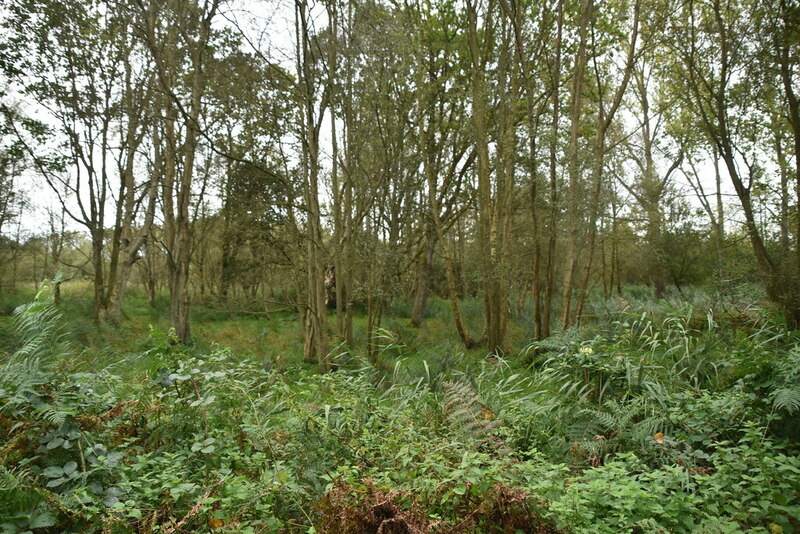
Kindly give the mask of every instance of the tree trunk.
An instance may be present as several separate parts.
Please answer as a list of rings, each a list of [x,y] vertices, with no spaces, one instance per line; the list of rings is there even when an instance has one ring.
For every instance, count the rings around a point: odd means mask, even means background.
[[[555,287],[555,280],[556,248],[558,233],[559,206],[558,187],[558,145],[561,104],[561,82],[560,78],[562,54],[562,39],[564,8],[563,1],[559,1],[558,7],[556,47],[553,73],[551,139],[549,149],[549,191],[548,242],[546,260],[546,273],[543,299],[540,338],[545,339],[550,336],[552,320],[552,311]]]
[[[435,248],[436,240],[435,234],[428,229],[425,240],[424,251],[420,254],[418,262],[416,285],[414,306],[411,317],[410,324],[412,327],[419,328],[422,326],[422,322],[426,309],[427,302],[429,294],[429,282]]]
[[[109,316],[112,321],[119,322],[122,317],[122,307],[128,282],[141,248],[150,232],[155,212],[158,188],[158,172],[152,172],[147,187],[147,201],[143,223],[139,229],[134,228],[137,213],[142,203],[136,187],[135,170],[135,157],[144,138],[145,131],[137,115],[145,111],[134,104],[133,85],[131,79],[131,65],[126,61],[125,72],[125,86],[124,105],[129,118],[126,130],[125,142],[118,166],[121,177],[110,272],[109,286],[106,301]],[[157,126],[153,130],[153,142],[157,149],[153,160],[160,161],[160,139]],[[150,91],[148,86],[145,95],[140,95],[144,101],[149,102]]]
[[[204,71],[207,55],[214,52],[210,46],[212,22],[217,12],[220,0],[212,0],[197,8],[187,5],[168,5],[166,14],[174,16],[166,26],[166,35],[159,34],[162,27],[157,20],[165,14],[159,11],[161,5],[135,0],[143,20],[147,45],[154,60],[160,85],[165,96],[162,108],[166,108],[164,175],[162,194],[164,217],[164,232],[167,249],[170,295],[170,323],[181,343],[188,343],[190,336],[189,313],[189,281],[192,240],[190,209],[195,160],[200,136],[200,120],[206,86]],[[191,65],[185,75],[189,85],[184,90],[189,100],[183,103],[176,82],[184,74],[180,69],[180,61],[176,54],[182,44]],[[179,140],[175,125],[180,116],[185,136]]]
[[[542,221],[548,222],[545,217],[540,217],[540,211],[545,206],[540,194],[540,177],[537,170],[537,156],[538,122],[544,108],[536,109],[535,83],[528,64],[529,59],[524,40],[524,6],[517,0],[501,0],[504,12],[512,22],[519,76],[515,77],[524,90],[527,110],[527,131],[529,143],[530,206],[531,210],[533,250],[532,281],[533,316],[536,339],[542,339],[549,334],[549,303],[544,303],[546,293],[552,294],[552,279],[549,275],[549,256],[552,252],[550,245],[554,245],[554,220],[549,221],[551,232],[550,237],[553,241],[546,241],[548,247],[543,247],[544,234]],[[557,30],[550,92],[553,105],[552,116],[553,120],[551,150],[552,180],[556,181],[557,136],[560,108],[561,35],[563,19],[563,1],[559,0],[556,10]],[[537,45],[543,48],[546,35],[544,29],[539,29]],[[524,304],[525,291],[523,286],[518,304],[518,313],[521,317],[521,308]],[[550,201],[555,202],[555,196]],[[547,250],[547,257],[543,248]],[[544,18],[548,15],[546,10]]]
[[[560,317],[564,331],[572,326],[571,313],[571,306],[578,249],[577,241],[580,228],[580,220],[579,193],[581,166],[578,147],[579,134],[582,118],[581,113],[582,109],[585,71],[587,63],[586,46],[587,34],[593,8],[593,0],[583,0],[579,20],[579,41],[576,59],[572,96],[570,140],[568,150],[568,160],[569,182],[567,205],[567,218],[568,234],[561,302]]]
[[[503,209],[505,198],[493,198],[489,153],[489,139],[487,119],[488,105],[488,90],[486,86],[486,68],[493,42],[493,2],[489,2],[483,15],[483,27],[478,31],[478,3],[467,1],[468,30],[467,34],[469,46],[472,71],[471,78],[472,115],[477,156],[478,204],[478,248],[481,261],[481,276],[484,289],[484,306],[485,336],[490,352],[500,351],[504,342],[507,313],[507,284],[504,280],[502,261],[504,244],[498,238],[498,232],[502,234],[504,229],[499,226],[505,224],[505,214],[497,211]],[[505,186],[498,177],[498,191]]]
[[[498,89],[499,93],[497,157],[495,204],[491,248],[495,255],[492,281],[495,286],[493,297],[495,323],[492,329],[487,329],[487,349],[493,353],[505,351],[506,347],[506,336],[510,307],[510,250],[516,165],[515,159],[516,149],[516,112],[519,95],[517,64],[513,59],[511,45],[512,34],[507,19],[503,18],[503,32],[504,36],[500,49]],[[534,145],[532,156],[535,164],[535,154],[536,150]],[[532,141],[535,145],[535,130]]]
[[[640,0],[636,0],[633,7],[633,24],[627,54],[627,59],[623,74],[623,78],[615,92],[610,106],[606,109],[602,91],[598,102],[597,121],[594,148],[592,174],[593,189],[589,207],[589,225],[585,259],[579,286],[575,314],[573,322],[577,322],[582,314],[588,294],[588,284],[594,257],[594,249],[597,232],[597,223],[600,211],[600,196],[602,188],[605,156],[606,150],[606,135],[622,102],[635,66],[636,48],[638,37],[640,6]],[[595,82],[597,87],[602,87],[603,82],[597,63],[596,53],[593,57],[595,69]]]
[[[307,307],[304,336],[304,354],[307,359],[316,358],[320,372],[324,373],[331,370],[330,356],[328,351],[327,328],[327,312],[325,303],[324,266],[320,204],[319,203],[319,140],[321,120],[328,102],[324,96],[318,116],[315,109],[317,89],[312,68],[314,52],[308,25],[308,7],[305,0],[295,0],[298,41],[298,53],[297,62],[300,88],[302,93],[303,121],[301,128],[301,138],[306,158],[305,196],[307,211],[307,227],[306,266],[307,288],[306,303]]]
[[[126,289],[135,264],[139,259],[139,251],[143,247],[149,236],[154,218],[157,196],[157,174],[153,173],[148,189],[148,201],[144,220],[136,235],[132,235],[124,241],[122,261],[118,269],[118,274],[111,295],[109,306],[109,314],[115,321],[122,317],[122,305],[124,301]],[[128,223],[128,233],[132,233],[132,224]]]
[[[155,248],[152,243],[152,236],[148,236],[145,241],[144,246],[144,255],[143,272],[148,304],[151,309],[155,309],[157,288],[156,272],[155,257]]]
[[[783,286],[782,306],[787,317],[790,327],[800,330],[800,273],[800,226],[800,100],[795,92],[795,83],[796,77],[793,71],[796,66],[796,58],[794,65],[790,60],[790,48],[792,44],[792,36],[796,41],[797,33],[797,8],[789,6],[787,1],[780,1],[781,17],[784,23],[785,31],[790,32],[794,29],[794,34],[784,35],[780,49],[780,66],[784,92],[788,105],[788,115],[792,133],[795,169],[794,184],[795,189],[794,208],[792,215],[795,223],[794,232],[794,259],[788,258],[782,263],[781,268],[783,272],[779,284]]]
[[[105,310],[105,293],[104,270],[104,258],[103,254],[104,246],[104,232],[102,228],[92,230],[92,255],[94,304],[93,308],[95,321],[99,321],[104,316]]]

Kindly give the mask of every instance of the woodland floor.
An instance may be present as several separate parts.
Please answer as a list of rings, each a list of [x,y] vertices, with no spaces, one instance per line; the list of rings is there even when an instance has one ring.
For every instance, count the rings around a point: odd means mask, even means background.
[[[300,327],[295,314],[272,303],[268,319],[261,304],[196,302],[192,313],[193,345],[174,345],[168,334],[166,300],[152,309],[134,291],[122,327],[91,324],[90,294],[79,283],[65,288],[57,309],[43,297],[13,319],[14,307],[33,300],[33,292],[0,297],[0,528],[4,533],[109,532],[327,532],[332,533],[515,532],[800,532],[800,424],[800,338],[744,291],[732,295],[701,288],[662,302],[650,299],[648,288],[628,287],[622,297],[593,300],[591,320],[582,327],[533,344],[525,309],[510,326],[510,349],[503,358],[489,358],[479,349],[466,352],[459,346],[445,300],[432,299],[422,329],[409,328],[410,303],[394,302],[379,332],[380,352],[372,362],[361,347],[333,349],[337,371],[319,376],[314,363],[303,363]],[[480,302],[467,299],[463,304],[469,326],[478,333],[481,319]],[[365,339],[365,319],[357,318],[354,337]]]

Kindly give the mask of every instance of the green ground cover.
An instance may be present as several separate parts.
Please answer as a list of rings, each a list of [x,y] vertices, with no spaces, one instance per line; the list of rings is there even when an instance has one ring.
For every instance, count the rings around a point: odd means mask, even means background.
[[[275,309],[268,318],[210,303],[197,307],[193,318],[194,346],[173,344],[163,305],[152,311],[140,296],[132,294],[123,327],[89,325],[88,301],[77,287],[66,287],[57,308],[46,291],[6,297],[0,308],[0,528],[4,532],[327,532],[331,533],[446,532],[800,532],[800,460],[797,455],[800,396],[800,339],[759,310],[725,305],[701,290],[673,302],[654,302],[632,287],[621,300],[594,302],[592,323],[534,344],[524,320],[513,324],[513,347],[504,358],[488,358],[478,349],[465,354],[453,334],[446,303],[433,300],[423,329],[408,328],[407,304],[396,302],[382,327],[377,361],[368,361],[362,347],[335,350],[337,370],[324,376],[315,373],[316,365],[303,363],[299,323],[291,311]],[[479,304],[466,303],[464,312],[477,330]],[[32,302],[12,319],[10,311],[23,302]],[[356,321],[357,338],[363,339],[364,321]]]

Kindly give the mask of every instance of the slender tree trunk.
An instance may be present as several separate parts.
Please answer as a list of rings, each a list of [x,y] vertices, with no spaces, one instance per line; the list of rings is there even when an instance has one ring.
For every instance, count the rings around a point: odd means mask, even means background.
[[[157,286],[155,257],[155,248],[152,243],[152,236],[148,236],[145,241],[144,248],[145,259],[143,268],[144,270],[144,279],[148,304],[151,309],[155,309],[156,303]]]
[[[132,235],[130,239],[126,244],[123,251],[122,259],[109,306],[109,313],[112,318],[118,318],[122,316],[122,307],[127,286],[135,264],[139,259],[139,252],[144,245],[150,233],[155,213],[157,190],[157,174],[154,173],[149,185],[148,200],[144,220],[136,235]]]
[[[347,189],[349,180],[341,175],[339,167],[340,150],[337,129],[337,102],[340,102],[337,80],[338,73],[339,17],[339,3],[334,0],[326,4],[329,23],[331,28],[332,40],[328,49],[327,72],[327,89],[333,102],[330,107],[332,159],[331,164],[331,185],[333,200],[332,207],[334,223],[334,232],[333,239],[336,245],[333,251],[336,301],[336,332],[339,339],[349,346],[352,346],[352,319],[350,307],[349,281],[351,268],[349,221],[350,215]],[[350,117],[344,112],[345,121]],[[345,142],[345,149],[349,148]],[[345,98],[350,98],[349,93]]]
[[[504,12],[513,25],[514,47],[519,73],[514,78],[514,84],[520,84],[524,91],[527,110],[527,130],[529,145],[529,163],[528,170],[531,182],[530,191],[531,223],[533,246],[532,279],[533,315],[536,339],[542,339],[546,330],[543,309],[543,281],[542,273],[543,255],[542,244],[543,238],[540,210],[543,204],[540,198],[540,177],[538,171],[538,153],[537,146],[539,117],[542,111],[536,109],[534,80],[529,71],[528,58],[525,48],[523,34],[524,19],[523,6],[516,0],[501,0]],[[558,79],[560,68],[560,43],[563,2],[559,1],[557,9],[558,30],[556,46],[556,63],[554,71],[554,91],[558,91]],[[526,284],[523,284],[518,303],[518,315],[524,304]],[[539,44],[543,43],[544,31],[540,29]],[[557,121],[558,105],[554,106]],[[512,102],[517,91],[512,90]]]
[[[427,198],[431,228],[434,233],[431,238],[431,243],[439,243],[441,247],[447,285],[447,293],[450,304],[455,326],[460,338],[466,349],[474,348],[477,344],[466,328],[460,308],[457,275],[453,264],[454,260],[454,254],[450,245],[450,241],[445,235],[444,225],[441,218],[441,210],[439,200],[438,174],[435,164],[437,157],[432,131],[434,122],[423,59],[421,55],[418,59],[418,67],[416,79],[417,91],[418,143],[418,151],[422,156],[423,172],[427,186]]]
[[[437,240],[441,243],[445,268],[448,292],[452,313],[457,331],[466,349],[471,349],[479,345],[470,335],[465,325],[460,309],[456,276],[453,266],[452,254],[449,244],[444,235],[440,216],[435,173],[428,162],[425,166],[425,172],[428,185],[428,199],[434,226],[437,236]],[[426,158],[426,163],[430,159]]]
[[[555,283],[556,249],[558,230],[558,219],[559,207],[557,162],[558,164],[558,144],[560,125],[561,99],[561,82],[562,40],[564,9],[563,1],[558,2],[557,31],[554,63],[552,77],[552,110],[551,137],[549,149],[549,196],[548,239],[546,273],[543,301],[541,339],[545,339],[550,336]]]
[[[200,135],[200,120],[206,85],[204,70],[207,57],[213,50],[210,46],[212,21],[216,15],[220,0],[209,0],[201,6],[174,4],[168,5],[167,10],[174,18],[167,26],[165,35],[161,35],[158,19],[162,15],[157,4],[145,4],[143,0],[134,0],[142,15],[148,47],[155,62],[157,75],[166,100],[162,107],[166,108],[164,179],[163,192],[164,230],[167,247],[170,295],[170,323],[181,343],[187,343],[190,337],[189,312],[189,280],[192,243],[190,208],[195,161]],[[182,103],[176,83],[181,74],[179,60],[176,53],[182,43],[190,65],[186,78],[189,84],[185,89],[189,100]],[[176,126],[179,116],[182,121],[183,138],[179,142]]]
[[[789,226],[790,222],[789,215],[789,181],[788,164],[779,134],[776,132],[774,135],[774,144],[780,177],[780,197],[779,220],[780,242],[782,250],[789,250],[791,246],[789,234]]]
[[[582,109],[585,71],[587,63],[586,45],[588,29],[593,9],[593,0],[583,0],[580,15],[578,28],[579,36],[579,42],[577,51],[572,95],[570,140],[568,150],[569,185],[567,203],[567,218],[568,232],[567,245],[562,292],[560,319],[565,330],[572,326],[571,313],[571,306],[578,250],[578,238],[580,227],[580,217],[579,194],[581,167],[578,147],[579,133],[582,117],[581,113]]]
[[[780,61],[781,77],[788,106],[788,113],[792,134],[795,169],[794,170],[794,209],[791,217],[794,218],[794,260],[788,258],[781,267],[784,272],[780,283],[789,294],[784,296],[782,306],[787,316],[790,326],[796,329],[800,329],[800,274],[800,100],[796,93],[795,75],[796,59],[794,63],[790,62],[791,35],[786,35],[783,40],[780,52]],[[797,8],[789,6],[785,0],[781,0],[780,5],[782,18],[787,32],[794,26],[794,37],[796,38]]]
[[[429,292],[429,282],[436,242],[436,238],[434,233],[429,229],[425,231],[427,235],[425,239],[424,250],[420,255],[418,262],[416,285],[414,306],[411,317],[410,324],[412,327],[419,328],[422,326],[422,320],[425,313]]]
[[[594,156],[592,176],[593,182],[592,194],[590,202],[589,224],[584,263],[582,268],[577,295],[577,299],[574,318],[571,324],[576,324],[582,316],[588,293],[588,285],[595,253],[595,245],[597,233],[597,222],[599,215],[600,194],[602,189],[602,182],[604,161],[605,145],[602,141],[595,151]]]
[[[302,93],[303,121],[301,128],[301,138],[306,156],[305,195],[307,214],[306,230],[307,234],[306,259],[307,293],[306,298],[307,310],[305,318],[304,351],[306,359],[316,358],[320,372],[324,373],[331,370],[330,356],[328,350],[327,327],[327,312],[325,302],[323,239],[319,198],[319,140],[321,121],[328,103],[324,96],[321,108],[318,113],[315,109],[317,88],[312,67],[314,52],[309,28],[308,7],[305,0],[296,0],[295,5],[296,12],[299,86]]]
[[[145,128],[143,128],[138,114],[145,111],[134,104],[134,90],[131,78],[131,65],[126,61],[125,70],[125,93],[123,101],[128,117],[124,147],[118,166],[121,179],[117,209],[117,215],[110,271],[111,275],[106,303],[110,319],[115,322],[120,322],[122,315],[122,307],[128,282],[139,253],[150,231],[154,217],[158,188],[158,173],[152,172],[148,183],[144,219],[140,228],[134,228],[138,210],[142,204],[136,187],[135,172],[135,158],[144,138]],[[149,86],[145,94],[139,95],[145,102],[150,102]],[[154,130],[154,143],[159,143],[157,126]],[[156,153],[156,161],[161,157]]]
[[[506,350],[506,335],[510,306],[510,251],[516,164],[515,160],[516,146],[516,112],[519,95],[517,63],[513,61],[511,42],[512,36],[507,19],[503,17],[503,31],[504,37],[500,51],[498,88],[500,95],[498,118],[500,129],[498,141],[498,167],[496,175],[496,194],[493,227],[492,233],[494,238],[491,247],[496,253],[493,282],[496,286],[493,305],[495,309],[496,321],[494,332],[487,330],[487,348],[493,352]],[[533,149],[532,157],[536,156],[534,128]]]
[[[607,109],[601,92],[598,107],[593,159],[592,176],[593,189],[589,209],[589,223],[586,253],[579,286],[574,322],[578,321],[582,315],[588,293],[588,284],[594,257],[594,249],[597,232],[597,223],[600,211],[600,196],[602,188],[606,146],[606,135],[622,102],[635,66],[636,50],[638,36],[640,8],[640,0],[636,0],[633,7],[633,24],[627,54],[627,59],[623,74],[623,78],[614,94],[610,105]],[[602,87],[603,83],[595,54],[594,59],[596,87]]]
[[[105,292],[104,269],[104,232],[102,227],[92,229],[92,255],[93,277],[94,303],[93,309],[95,321],[98,321],[103,317],[105,309]]]
[[[502,269],[503,244],[498,242],[498,232],[504,231],[498,226],[505,223],[499,219],[502,215],[497,212],[503,200],[492,198],[492,183],[490,171],[489,139],[487,119],[488,105],[488,90],[486,86],[486,68],[493,40],[493,2],[489,2],[483,15],[483,26],[479,32],[478,25],[478,3],[468,0],[467,6],[468,30],[467,34],[472,68],[471,83],[472,109],[475,144],[477,155],[478,207],[478,239],[484,297],[485,338],[490,351],[500,351],[504,342],[504,327],[507,314],[507,296],[503,289],[504,285]]]

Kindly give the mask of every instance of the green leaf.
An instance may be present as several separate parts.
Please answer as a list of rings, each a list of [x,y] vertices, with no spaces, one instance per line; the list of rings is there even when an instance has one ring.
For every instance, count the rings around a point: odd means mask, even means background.
[[[51,450],[61,446],[65,441],[63,438],[57,437],[52,440],[47,444],[46,449]]]
[[[58,478],[63,476],[64,472],[62,468],[57,466],[53,466],[45,469],[43,473],[50,478]]]
[[[33,529],[49,527],[56,525],[56,518],[49,512],[43,512],[45,513],[38,514],[31,519],[29,526],[29,528]]]
[[[77,467],[77,463],[75,461],[71,461],[66,463],[63,467],[63,473],[66,475],[70,475],[75,471]]]

